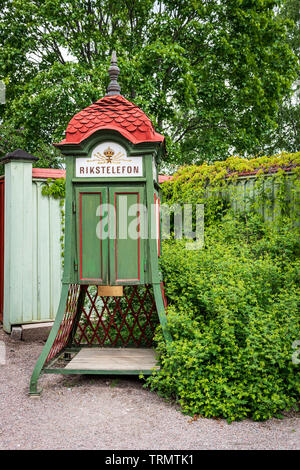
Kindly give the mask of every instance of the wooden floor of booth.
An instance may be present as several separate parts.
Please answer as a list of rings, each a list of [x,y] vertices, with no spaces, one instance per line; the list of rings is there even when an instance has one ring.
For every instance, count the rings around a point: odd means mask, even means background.
[[[157,354],[155,350],[147,348],[82,348],[75,356],[64,368],[68,370],[82,370],[125,371],[148,371],[160,368],[157,364]]]

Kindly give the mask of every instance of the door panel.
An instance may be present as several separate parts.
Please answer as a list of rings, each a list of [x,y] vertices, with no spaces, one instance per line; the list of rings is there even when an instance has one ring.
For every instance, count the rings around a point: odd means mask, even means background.
[[[98,284],[107,284],[108,280],[108,239],[105,235],[107,231],[105,229],[105,217],[107,220],[107,214],[105,213],[105,207],[107,204],[107,188],[96,187],[94,188],[91,187],[87,188],[76,188],[77,223],[77,247],[79,275],[79,280],[86,283],[94,282]]]
[[[144,202],[144,191],[142,187],[135,186],[125,187],[127,186],[110,187],[109,195],[110,205],[114,208],[113,212],[110,216],[111,229],[114,234],[114,240],[110,239],[110,283],[116,285],[121,284],[139,284],[144,282],[144,245],[142,237],[142,229],[144,222],[143,206]]]
[[[77,214],[76,221],[78,264],[78,274],[79,282],[83,284],[110,285],[119,285],[140,284],[144,283],[144,253],[143,230],[145,223],[145,219],[143,211],[144,199],[144,188],[139,186],[113,185],[104,187],[76,187],[76,209]]]

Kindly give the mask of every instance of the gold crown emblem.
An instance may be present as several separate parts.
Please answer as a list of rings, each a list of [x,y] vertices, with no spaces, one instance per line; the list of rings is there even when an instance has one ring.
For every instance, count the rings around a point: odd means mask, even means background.
[[[92,158],[93,156],[95,158],[91,160],[87,160],[92,162],[96,161],[99,163],[115,163],[119,163],[123,161],[130,161],[122,151],[117,152],[114,150],[109,146],[102,152],[104,153],[97,152],[92,154]]]
[[[115,154],[114,150],[109,147],[108,148],[103,151],[105,152],[103,152],[106,158],[110,158]]]

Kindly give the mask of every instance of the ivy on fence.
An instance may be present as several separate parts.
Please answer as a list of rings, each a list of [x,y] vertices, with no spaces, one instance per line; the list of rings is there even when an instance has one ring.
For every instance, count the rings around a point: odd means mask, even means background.
[[[284,153],[273,156],[248,159],[237,157],[230,157],[223,161],[217,162],[211,165],[205,163],[199,166],[193,165],[181,167],[173,177],[173,179],[162,184],[164,201],[170,205],[176,203],[205,204],[205,226],[209,225],[215,221],[221,219],[231,206],[237,211],[254,210],[263,214],[265,219],[278,220],[283,216],[288,215],[296,220],[299,220],[300,172],[300,152],[292,154]]]

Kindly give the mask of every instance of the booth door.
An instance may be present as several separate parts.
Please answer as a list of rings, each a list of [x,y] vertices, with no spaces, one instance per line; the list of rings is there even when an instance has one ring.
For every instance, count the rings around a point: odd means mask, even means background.
[[[76,187],[76,211],[78,267],[78,274],[79,282],[83,284],[108,285],[117,285],[142,284],[144,280],[144,248],[143,236],[146,221],[143,210],[144,206],[144,188],[140,186],[113,185],[102,187]]]
[[[105,217],[107,220],[107,213],[104,213],[108,200],[108,187],[90,187],[84,187],[76,188],[76,217],[77,233],[78,275],[80,283],[91,284],[108,284],[108,237],[105,231]]]
[[[144,247],[144,242],[146,226],[146,219],[144,211],[144,188],[140,186],[134,186],[118,185],[109,189],[109,200],[111,209],[110,220],[110,244],[109,251],[110,285],[119,285],[142,284],[144,281],[144,264],[145,260]]]

